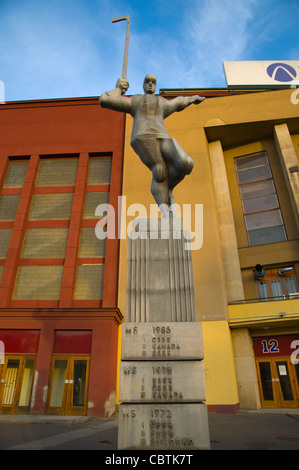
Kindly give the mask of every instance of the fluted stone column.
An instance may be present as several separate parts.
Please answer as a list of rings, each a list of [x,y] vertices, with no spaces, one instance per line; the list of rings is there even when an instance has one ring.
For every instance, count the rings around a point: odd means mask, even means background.
[[[185,249],[188,242],[182,224],[182,219],[140,219],[135,225],[138,230],[136,238],[128,238],[127,285],[127,298],[126,321],[131,322],[151,322],[155,321],[182,322],[196,321],[194,301],[194,295],[191,250]]]

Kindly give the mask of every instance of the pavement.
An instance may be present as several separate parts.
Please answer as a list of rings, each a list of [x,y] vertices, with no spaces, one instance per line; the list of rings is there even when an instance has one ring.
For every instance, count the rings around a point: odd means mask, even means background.
[[[118,420],[116,415],[109,419],[98,419],[85,416],[18,415],[0,415],[0,450],[100,450],[109,455],[117,455]],[[242,411],[235,414],[223,414],[209,413],[209,421],[211,450],[299,450],[299,409],[269,410],[261,410],[255,411]]]

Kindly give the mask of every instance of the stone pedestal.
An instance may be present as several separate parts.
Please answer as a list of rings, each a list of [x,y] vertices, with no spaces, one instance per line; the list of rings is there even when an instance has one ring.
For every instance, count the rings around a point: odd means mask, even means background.
[[[202,334],[201,324],[195,321],[194,297],[191,252],[187,249],[188,241],[182,228],[182,221],[178,219],[170,219],[170,227],[166,228],[168,220],[142,220],[134,225],[139,231],[133,233],[129,243],[128,258],[127,309],[127,322],[123,324],[119,399],[121,403],[119,410],[119,430],[118,449],[179,450],[210,449],[207,409],[205,402],[205,391]]]
[[[195,321],[196,317],[195,313],[191,251],[187,249],[189,240],[183,229],[182,219],[139,219],[135,223],[136,232],[132,232],[131,236],[128,240],[127,278],[127,293],[126,322],[156,322],[165,321],[170,322]]]

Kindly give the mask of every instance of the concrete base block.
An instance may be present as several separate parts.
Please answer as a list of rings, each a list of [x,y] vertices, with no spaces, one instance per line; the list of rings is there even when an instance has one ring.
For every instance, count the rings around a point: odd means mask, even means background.
[[[201,323],[191,322],[164,322],[139,323],[124,323],[122,333],[122,341],[121,358],[123,361],[134,360],[154,361],[159,360],[203,360],[203,354],[202,327]]]
[[[132,449],[145,450],[210,450],[210,444],[207,409],[206,405],[201,403],[191,404],[121,404],[119,410],[119,427],[118,450]]]
[[[179,402],[201,402],[206,399],[205,392],[204,369],[203,361],[122,361],[120,369],[120,385],[119,398],[120,402],[124,402],[129,401],[135,403],[144,402],[168,403]]]

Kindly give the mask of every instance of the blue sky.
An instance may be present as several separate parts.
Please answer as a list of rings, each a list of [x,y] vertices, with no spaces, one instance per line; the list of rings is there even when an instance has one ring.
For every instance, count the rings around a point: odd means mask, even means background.
[[[143,78],[148,72],[157,75],[158,88],[195,88],[226,87],[222,61],[255,60],[299,60],[299,0],[72,0],[0,0],[0,80],[5,84],[5,101],[92,96],[98,96],[104,91],[114,88],[117,78],[121,76],[126,27],[126,22],[112,24],[112,17],[129,14],[131,18],[128,70],[129,94],[142,93]]]

